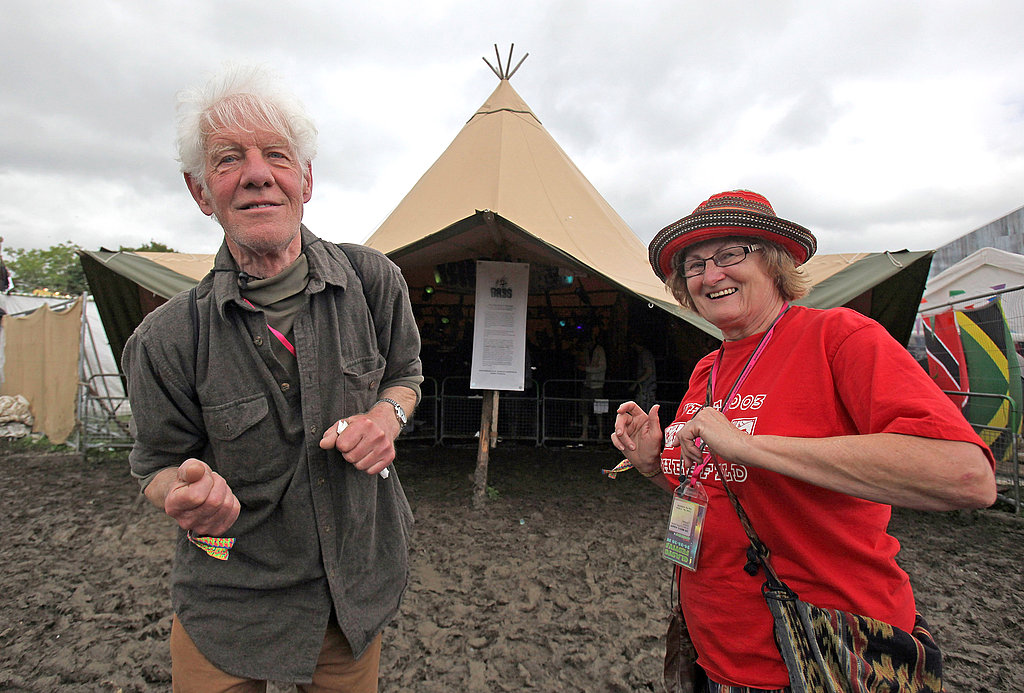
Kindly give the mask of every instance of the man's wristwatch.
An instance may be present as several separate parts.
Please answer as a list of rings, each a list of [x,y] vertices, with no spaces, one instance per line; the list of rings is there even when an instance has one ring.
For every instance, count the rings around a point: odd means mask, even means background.
[[[393,407],[396,418],[400,426],[400,430],[404,429],[407,423],[407,416],[402,406],[395,400],[388,398],[381,398],[374,404],[387,403]]]

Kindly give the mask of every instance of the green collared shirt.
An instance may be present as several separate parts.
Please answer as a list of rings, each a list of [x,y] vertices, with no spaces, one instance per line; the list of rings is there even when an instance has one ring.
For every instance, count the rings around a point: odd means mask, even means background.
[[[198,348],[194,341],[188,292],[177,296],[146,317],[126,345],[123,358],[136,442],[130,456],[132,474],[144,484],[157,472],[196,456],[224,477],[243,506],[230,534],[238,539],[227,561],[218,561],[194,546],[180,530],[171,579],[174,611],[203,654],[222,670],[247,678],[310,682],[332,606],[354,652],[359,655],[395,614],[408,578],[408,538],[413,517],[396,473],[386,480],[356,470],[336,452],[318,448],[323,431],[339,419],[368,410],[384,388],[403,385],[418,393],[422,381],[418,334],[402,273],[381,252],[346,244],[347,255],[360,267],[358,275],[340,248],[319,239],[303,227],[302,242],[309,273],[304,305],[295,314],[291,329],[298,368],[291,372],[276,358],[265,312],[242,301],[236,264],[223,244],[213,270],[198,286]]]

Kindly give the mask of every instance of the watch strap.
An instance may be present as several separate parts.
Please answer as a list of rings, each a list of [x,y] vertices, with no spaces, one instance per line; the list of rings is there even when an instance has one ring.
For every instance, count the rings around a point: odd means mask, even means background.
[[[407,417],[403,407],[396,401],[390,398],[381,398],[374,404],[385,403],[391,405],[394,411],[396,419],[400,425],[400,429],[404,429],[407,423]]]

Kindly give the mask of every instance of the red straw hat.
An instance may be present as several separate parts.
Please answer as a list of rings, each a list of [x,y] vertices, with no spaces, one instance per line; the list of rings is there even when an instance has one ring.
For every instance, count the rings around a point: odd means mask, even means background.
[[[659,278],[664,282],[672,270],[671,261],[676,253],[689,246],[712,239],[731,236],[742,236],[760,238],[777,243],[790,253],[798,266],[807,261],[816,251],[816,239],[809,230],[797,224],[777,217],[769,201],[762,195],[746,190],[734,190],[714,195],[697,207],[694,212],[661,230],[649,244],[649,261]]]

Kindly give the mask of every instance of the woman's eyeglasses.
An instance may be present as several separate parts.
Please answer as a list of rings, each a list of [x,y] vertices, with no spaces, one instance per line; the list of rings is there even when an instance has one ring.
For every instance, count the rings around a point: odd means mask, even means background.
[[[753,244],[745,246],[732,246],[721,249],[708,258],[687,258],[681,264],[681,269],[684,277],[688,278],[699,276],[705,272],[707,261],[712,260],[717,267],[723,268],[738,264],[744,260],[748,254],[763,247],[757,244]]]

